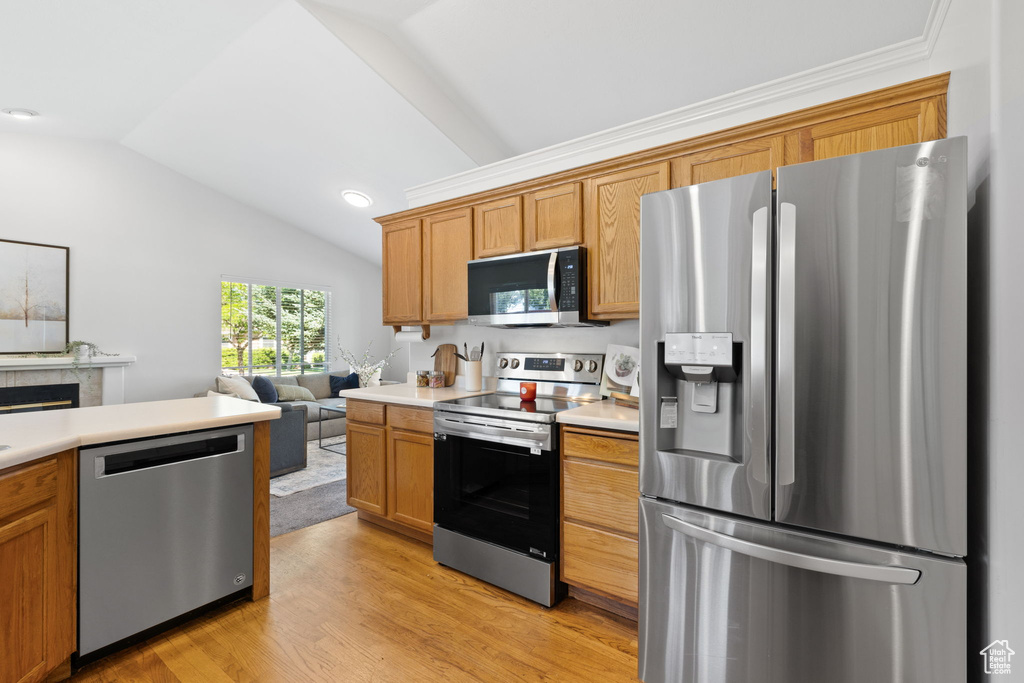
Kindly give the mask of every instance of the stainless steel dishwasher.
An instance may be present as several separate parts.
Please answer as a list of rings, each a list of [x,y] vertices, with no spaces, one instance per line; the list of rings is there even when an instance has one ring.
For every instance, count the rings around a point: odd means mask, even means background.
[[[79,509],[79,659],[100,657],[121,641],[252,586],[253,524],[253,426],[245,425],[80,448]]]

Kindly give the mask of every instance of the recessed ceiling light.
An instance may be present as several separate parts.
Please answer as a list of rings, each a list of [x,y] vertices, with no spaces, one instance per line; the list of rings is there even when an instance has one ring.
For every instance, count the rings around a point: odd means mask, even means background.
[[[8,108],[3,110],[4,113],[16,118],[23,119],[29,119],[38,116],[38,112],[32,110],[20,108]]]
[[[373,202],[369,196],[361,192],[353,190],[345,190],[341,192],[341,196],[351,205],[361,208],[369,207]]]

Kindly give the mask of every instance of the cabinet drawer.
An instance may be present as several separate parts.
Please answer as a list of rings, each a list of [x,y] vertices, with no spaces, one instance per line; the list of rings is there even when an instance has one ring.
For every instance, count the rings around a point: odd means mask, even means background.
[[[564,518],[608,528],[634,537],[638,536],[638,472],[626,469],[574,461],[563,461],[563,514]]]
[[[17,470],[9,474],[0,475],[0,520],[55,496],[57,489],[57,463],[55,457]]]
[[[433,408],[419,408],[403,406],[390,405],[388,409],[388,426],[395,429],[433,434]]]
[[[563,526],[562,574],[564,582],[596,590],[634,605],[638,602],[638,540],[567,522]]]
[[[354,400],[350,399],[346,403],[346,418],[351,421],[367,424],[385,425],[385,404],[378,402]]]
[[[625,466],[638,467],[638,441],[637,437],[621,436],[608,436],[595,432],[567,428],[563,429],[563,442],[562,447],[565,457],[569,458],[573,457],[606,462]]]

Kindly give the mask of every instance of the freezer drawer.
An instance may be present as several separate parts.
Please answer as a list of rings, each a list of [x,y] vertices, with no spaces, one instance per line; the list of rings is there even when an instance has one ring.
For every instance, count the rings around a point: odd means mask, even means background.
[[[948,560],[920,553],[904,553],[706,513],[645,498],[640,501],[639,676],[645,683],[788,683],[826,680],[832,683],[961,683],[965,678],[966,567],[961,560]]]

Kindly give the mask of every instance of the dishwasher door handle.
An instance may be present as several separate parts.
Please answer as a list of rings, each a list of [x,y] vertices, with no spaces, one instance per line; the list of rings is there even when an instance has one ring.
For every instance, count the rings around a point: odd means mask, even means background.
[[[94,472],[97,479],[178,464],[201,459],[219,457],[234,454],[245,450],[246,444],[245,433],[237,430],[215,430],[210,432],[185,434],[168,437],[98,448],[91,454],[94,458]]]

